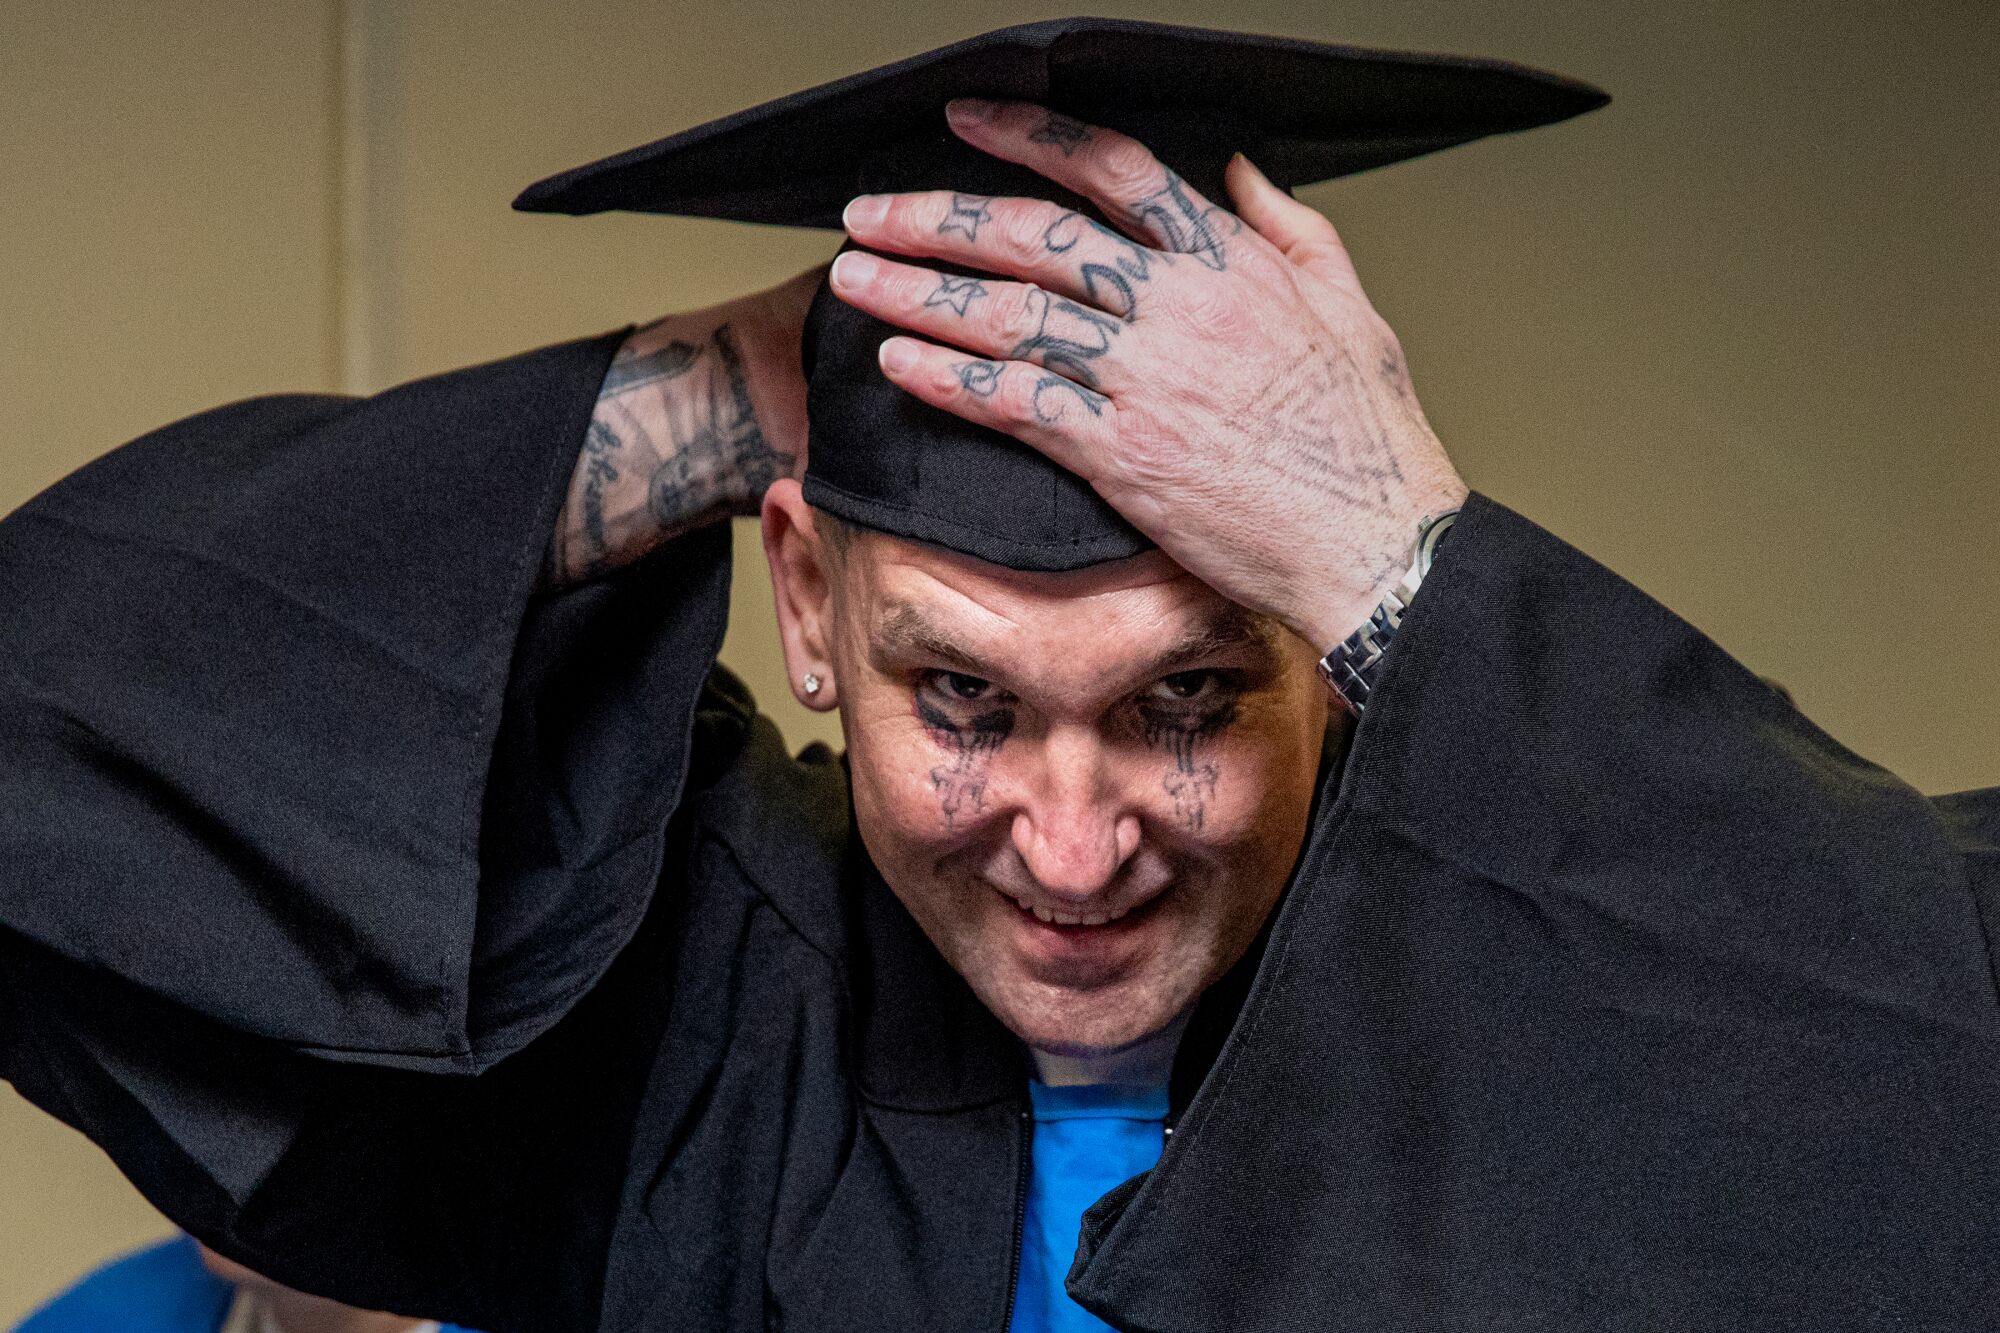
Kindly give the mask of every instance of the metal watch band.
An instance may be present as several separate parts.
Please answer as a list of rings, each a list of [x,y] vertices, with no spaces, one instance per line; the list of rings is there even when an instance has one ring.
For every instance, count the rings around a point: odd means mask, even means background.
[[[1363,712],[1380,672],[1380,664],[1399,629],[1403,617],[1429,569],[1439,545],[1457,517],[1458,509],[1426,517],[1418,525],[1416,546],[1411,565],[1394,589],[1387,593],[1365,622],[1326,654],[1318,663],[1319,675],[1357,717]]]

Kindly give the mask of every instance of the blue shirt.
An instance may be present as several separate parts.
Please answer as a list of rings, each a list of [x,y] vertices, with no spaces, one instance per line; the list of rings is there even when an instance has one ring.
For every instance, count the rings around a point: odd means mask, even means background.
[[[95,1270],[20,1324],[15,1333],[213,1333],[220,1327],[234,1297],[234,1288],[204,1268],[193,1240],[184,1236],[138,1251]]]
[[[1010,1333],[1101,1333],[1109,1327],[1069,1298],[1062,1285],[1076,1254],[1082,1213],[1110,1189],[1151,1168],[1161,1156],[1168,1105],[1167,1086],[1098,1085],[1054,1087],[1030,1083],[1033,1123],[1030,1178],[1025,1208],[1020,1261]]]
[[[18,1325],[13,1333],[215,1333],[222,1326],[235,1296],[235,1287],[207,1271],[192,1238],[181,1236],[130,1255],[95,1270]],[[467,1333],[447,1323],[440,1333]]]

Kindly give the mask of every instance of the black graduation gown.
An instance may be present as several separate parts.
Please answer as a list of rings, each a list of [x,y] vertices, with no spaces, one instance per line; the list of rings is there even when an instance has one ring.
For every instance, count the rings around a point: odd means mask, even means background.
[[[616,335],[416,383],[365,401],[299,396],[243,403],[164,429],[85,468],[0,524],[0,1070],[30,1098],[95,1138],[158,1206],[209,1243],[301,1288],[493,1329],[998,1329],[1005,1320],[1025,1146],[1022,1059],[857,854],[841,766],[822,750],[793,759],[713,660],[726,616],[727,535],[702,533],[594,585],[536,597],[534,576]],[[1405,626],[1366,719],[1328,776],[1295,878],[1257,953],[1203,1004],[1177,1074],[1179,1126],[1158,1168],[1092,1210],[1070,1287],[1112,1323],[1136,1330],[1973,1329],[2000,1325],[2000,1046],[1991,935],[2000,900],[2000,792],[1929,800],[1835,744],[1711,643],[1621,580],[1501,506],[1474,496]]]

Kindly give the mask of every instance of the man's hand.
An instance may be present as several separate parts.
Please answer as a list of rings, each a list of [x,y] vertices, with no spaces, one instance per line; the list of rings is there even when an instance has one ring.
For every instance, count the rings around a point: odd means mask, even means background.
[[[777,287],[705,310],[666,317],[633,332],[619,349],[606,376],[554,534],[544,572],[545,587],[578,582],[633,561],[667,540],[729,515],[755,515],[772,480],[802,475],[805,462],[806,388],[800,367],[800,344],[805,315],[823,274],[817,268]]]
[[[1373,309],[1332,226],[1237,156],[1227,171],[1236,214],[1209,203],[1134,140],[1027,104],[956,102],[949,108],[952,129],[974,147],[1030,167],[1093,202],[1120,231],[1048,202],[938,192],[859,198],[848,208],[846,227],[858,244],[1024,280],[966,279],[850,251],[833,268],[834,292],[860,309],[963,351],[907,337],[883,344],[883,370],[898,385],[935,406],[1019,437],[1090,481],[1103,497],[1186,568],[1235,602],[1276,615],[1323,652],[1360,624],[1407,566],[1420,517],[1460,505],[1467,492],[1418,407],[1395,335]]]

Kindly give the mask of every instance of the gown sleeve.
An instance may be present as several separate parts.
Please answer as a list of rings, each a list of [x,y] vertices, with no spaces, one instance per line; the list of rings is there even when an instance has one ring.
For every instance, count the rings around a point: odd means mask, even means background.
[[[509,1322],[487,1304],[498,1259],[549,1237],[528,1206],[560,1171],[579,1198],[616,1180],[523,1142],[545,1121],[548,1086],[603,1066],[594,1038],[530,1043],[575,1019],[641,926],[659,881],[727,604],[727,531],[698,532],[599,582],[538,596],[537,572],[619,334],[424,380],[366,399],[295,396],[255,400],[194,417],[111,452],[0,521],[0,1068],[31,1099],[96,1139],[157,1206],[205,1240],[281,1280],[372,1307]],[[623,1114],[621,1082],[605,1075],[579,1085],[604,1105],[575,1119]]]
[[[1474,495],[1407,618],[1302,859],[1240,1019],[1156,1170],[1093,1210],[1069,1286],[1084,1304],[1144,1330],[1690,1328],[1971,1328],[2000,1295],[2000,1017],[1992,958],[2000,791],[1933,801],[1841,747],[1712,642],[1620,578],[1501,506]]]

